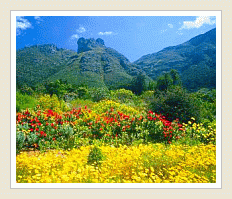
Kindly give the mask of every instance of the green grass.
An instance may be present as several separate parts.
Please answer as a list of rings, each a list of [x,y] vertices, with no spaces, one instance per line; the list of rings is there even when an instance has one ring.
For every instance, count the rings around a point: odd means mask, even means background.
[[[17,92],[16,95],[16,111],[18,112],[22,110],[26,110],[28,108],[32,108],[36,107],[36,106],[38,103],[36,99],[37,98],[35,98],[32,96],[26,95],[28,94],[23,94],[19,92]]]

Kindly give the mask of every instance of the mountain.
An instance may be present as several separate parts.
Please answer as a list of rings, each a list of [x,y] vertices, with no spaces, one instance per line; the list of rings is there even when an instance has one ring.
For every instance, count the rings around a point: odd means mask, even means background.
[[[61,79],[78,86],[79,85],[84,84],[90,87],[100,87],[117,88],[121,86],[130,83],[133,77],[142,71],[132,65],[127,58],[115,50],[111,48],[106,47],[102,39],[88,39],[80,38],[78,41],[78,52],[58,48],[54,45],[38,45],[25,48],[17,51],[17,57],[16,61],[17,67],[17,84],[21,85],[25,84],[30,85],[35,85],[47,81],[52,81],[57,79]],[[148,81],[151,78],[147,78]]]
[[[64,68],[54,75],[49,78],[52,80],[63,78],[73,84],[79,85],[82,84],[86,84],[91,87],[101,87],[116,88],[127,84],[131,82],[133,75],[137,75],[140,70],[132,66],[132,65],[127,58],[115,50],[111,48],[106,47],[102,39],[96,39],[98,40],[80,38],[78,41],[78,50],[76,55],[71,57],[68,61],[65,68]]]
[[[58,79],[64,80],[77,86],[83,84],[92,87],[107,87],[111,89],[118,88],[126,85],[130,83],[133,77],[137,75],[141,72],[146,75],[146,83],[171,69],[176,69],[179,73],[184,86],[189,90],[193,91],[203,87],[206,88],[216,88],[216,28],[206,33],[195,37],[184,43],[176,46],[168,47],[156,53],[146,55],[132,63],[123,55],[111,48],[106,47],[102,39],[88,39],[80,38],[77,43],[78,47],[77,52],[70,50],[59,48],[52,44],[41,45],[37,45],[17,50],[16,55],[16,80],[18,86],[26,85],[31,86],[48,81],[52,81]]]
[[[210,88],[216,88],[216,28],[197,36],[182,44],[176,46],[168,47],[156,53],[150,54],[143,56],[132,64],[137,68],[144,71],[147,75],[153,79],[156,79],[159,75],[172,69],[176,69],[180,74],[182,81],[183,85],[189,90],[196,90],[203,87]]]
[[[35,85],[44,81],[48,78],[64,68],[66,64],[70,57],[76,55],[76,52],[70,50],[57,48],[54,44],[47,44],[43,45],[35,45],[30,47],[26,47],[22,49],[16,51],[16,80],[18,86],[21,86],[25,84],[29,86]]]

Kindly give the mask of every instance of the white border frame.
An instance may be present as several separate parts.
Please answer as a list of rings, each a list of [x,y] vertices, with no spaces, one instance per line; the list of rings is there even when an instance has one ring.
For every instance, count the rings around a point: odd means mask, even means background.
[[[222,77],[221,76],[222,64],[221,53],[222,55],[221,44],[221,15],[222,11],[11,11],[11,188],[73,188],[124,188],[128,189],[141,188],[199,188],[222,188],[222,182],[221,178],[222,174],[221,167],[221,145],[222,125],[221,127],[222,119],[221,114],[222,106],[221,102],[222,97],[221,88]],[[109,183],[16,183],[16,146],[15,142],[16,138],[16,119],[15,115],[16,111],[16,28],[16,16],[216,16],[216,114],[216,143],[216,183],[113,183],[115,184]]]

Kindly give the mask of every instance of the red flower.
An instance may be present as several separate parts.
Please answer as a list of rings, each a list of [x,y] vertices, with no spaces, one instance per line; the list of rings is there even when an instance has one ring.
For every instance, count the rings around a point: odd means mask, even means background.
[[[153,114],[153,113],[150,109],[148,112],[149,114]]]
[[[30,130],[31,132],[34,131],[32,127]]]
[[[37,128],[34,130],[39,131],[39,129]]]
[[[55,139],[57,138],[53,137],[53,141],[57,140]]]
[[[104,129],[100,128],[100,132],[101,131]]]

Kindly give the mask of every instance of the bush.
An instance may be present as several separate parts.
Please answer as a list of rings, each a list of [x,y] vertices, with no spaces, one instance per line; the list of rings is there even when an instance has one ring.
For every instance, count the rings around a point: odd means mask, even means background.
[[[193,97],[185,91],[182,87],[177,86],[175,87],[170,88],[166,91],[156,93],[155,98],[151,104],[151,108],[154,112],[159,113],[166,116],[167,119],[171,121],[175,120],[177,117],[182,122],[186,122],[190,120],[192,116],[193,117],[197,120],[195,121],[200,121],[201,119],[201,114],[199,104],[199,100]]]
[[[39,101],[39,105],[44,109],[51,109],[55,111],[65,111],[69,110],[69,108],[65,103],[63,100],[59,100],[57,96],[54,93],[52,96],[48,95],[44,95],[40,97],[38,101]]]
[[[24,132],[20,131],[17,130],[16,133],[16,153],[20,153],[18,152],[23,148],[24,144],[25,138]]]
[[[102,101],[94,105],[93,110],[95,112],[98,114],[102,114],[108,111],[108,112],[112,109],[114,109],[116,111],[122,112],[126,114],[135,115],[139,113],[139,111],[138,111],[132,107],[127,106],[123,104],[118,103],[110,100],[105,100],[103,101]]]
[[[106,88],[93,88],[95,89],[91,89],[90,94],[91,94],[91,98],[95,101],[98,102],[105,99],[109,98],[109,90]]]
[[[210,91],[209,89],[200,89],[200,90],[194,93],[191,93],[191,96],[195,98],[197,98],[200,103],[199,104],[201,107],[201,114],[202,118],[201,122],[205,124],[206,124],[215,120],[216,118],[216,90],[214,89]]]
[[[101,161],[105,160],[104,159],[104,155],[102,153],[101,149],[99,147],[95,146],[90,150],[90,152],[88,158],[87,164],[92,165],[98,166],[101,165]]]
[[[141,95],[143,91],[147,90],[146,89],[146,87],[145,74],[144,76],[141,72],[140,74],[132,79],[131,86],[131,90],[137,95]]]
[[[78,96],[80,98],[84,98],[85,100],[88,96],[88,90],[87,89],[83,87],[79,87],[77,90]]]
[[[121,89],[117,90],[113,90],[111,91],[111,95],[112,99],[122,103],[125,103],[131,101],[135,98],[135,96],[132,92],[131,90]]]
[[[32,108],[36,107],[37,103],[38,103],[36,99],[33,97],[26,94],[23,94],[19,92],[16,92],[16,112],[18,112],[22,110],[26,110],[28,108]]]
[[[144,93],[140,96],[140,100],[141,99],[146,103],[144,104],[149,104],[153,99],[154,101],[154,91],[147,91],[143,92]]]

